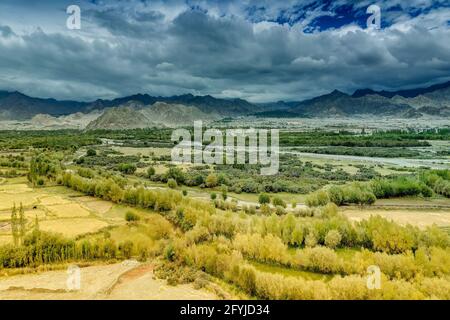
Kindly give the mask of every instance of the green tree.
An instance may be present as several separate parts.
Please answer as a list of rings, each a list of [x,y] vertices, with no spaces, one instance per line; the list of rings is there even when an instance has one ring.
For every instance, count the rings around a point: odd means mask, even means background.
[[[26,231],[26,221],[24,209],[22,203],[20,203],[19,212],[18,226],[19,228],[19,242],[20,246],[22,244],[25,237]]]
[[[127,163],[123,163],[118,166],[118,170],[123,173],[128,174],[133,174],[137,169],[135,165],[133,164]]]
[[[185,176],[183,172],[180,168],[175,167],[171,167],[167,172],[165,175],[165,176],[167,180],[172,179],[173,179],[179,184],[183,184],[185,180]]]
[[[223,185],[221,189],[222,193],[222,198],[225,202],[227,200],[228,196],[228,187],[224,185]]]
[[[15,246],[19,245],[19,226],[18,221],[17,210],[15,204],[14,204],[11,215],[11,225],[13,240]]]
[[[147,177],[149,177],[149,178],[155,175],[156,171],[154,167],[152,166],[150,166],[147,170]]]
[[[265,193],[261,193],[259,196],[259,202],[261,205],[265,204],[269,204],[270,202],[270,197],[269,195]]]
[[[86,154],[88,157],[92,157],[97,155],[97,154],[96,150],[95,150],[91,148],[89,149],[88,149]]]

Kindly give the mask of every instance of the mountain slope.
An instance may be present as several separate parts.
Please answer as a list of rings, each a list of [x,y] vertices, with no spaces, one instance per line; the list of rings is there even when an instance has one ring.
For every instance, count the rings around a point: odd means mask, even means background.
[[[294,107],[288,110],[288,112],[298,114],[296,115],[307,117],[346,117],[358,115],[400,116],[407,113],[412,108],[406,104],[401,104],[393,103],[390,99],[377,95],[369,95],[356,98],[336,90],[331,93],[312,99],[305,101]]]
[[[87,130],[104,129],[129,129],[155,127],[171,127],[188,126],[193,125],[195,120],[200,120],[207,122],[220,118],[218,114],[207,114],[195,107],[186,106],[177,104],[169,104],[162,102],[157,102],[150,106],[146,106],[139,102],[130,102],[121,106],[108,109],[99,117],[87,125]]]
[[[16,91],[17,92],[12,92],[0,91],[0,119],[11,119],[20,120],[29,119],[38,114],[48,114],[54,116],[66,115],[78,112],[83,112],[87,104],[82,102],[72,101],[58,101],[54,99],[47,99],[33,98]]]
[[[128,129],[142,128],[149,127],[155,127],[156,125],[136,108],[132,103],[126,105],[117,107],[113,107],[108,109],[99,117],[91,122],[87,125],[86,129],[90,130],[97,129],[109,129],[113,130]]]
[[[406,90],[392,91],[376,91],[369,89],[364,89],[356,90],[352,96],[355,97],[363,97],[363,96],[376,94],[388,98],[392,98],[396,96],[400,96],[406,98],[412,98],[416,97],[420,95],[424,95],[438,91],[448,89],[450,88],[450,81],[434,85],[424,88],[419,88]]]

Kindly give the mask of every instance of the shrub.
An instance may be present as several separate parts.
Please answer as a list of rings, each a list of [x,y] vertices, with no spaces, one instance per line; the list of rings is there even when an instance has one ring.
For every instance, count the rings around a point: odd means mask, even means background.
[[[308,247],[315,247],[317,245],[318,241],[316,235],[313,233],[311,232],[306,236],[305,241],[305,246]]]
[[[185,180],[185,176],[183,172],[180,168],[176,167],[171,167],[166,173],[164,176],[165,180],[174,179],[177,183],[178,184],[183,184]]]
[[[208,188],[213,188],[217,186],[218,184],[218,180],[217,176],[213,173],[212,173],[207,176],[205,183]]]
[[[280,216],[286,214],[286,212],[285,208],[281,206],[277,206],[275,210],[276,214]]]
[[[156,171],[154,167],[152,166],[150,166],[147,170],[147,177],[149,177],[149,178],[155,175]]]
[[[164,258],[169,261],[175,261],[176,257],[175,246],[174,248],[173,244],[168,244],[170,245],[167,245],[164,251]]]
[[[132,241],[128,240],[123,243],[119,245],[119,250],[124,258],[129,259],[131,258],[134,245]]]
[[[138,221],[140,220],[140,216],[135,213],[131,211],[127,211],[125,215],[125,220],[128,222],[133,222]]]
[[[374,250],[381,251],[393,254],[398,253],[402,253],[417,247],[416,236],[416,231],[413,229],[401,226],[379,216],[372,216],[368,220],[360,221],[359,226],[363,228],[365,234],[365,238],[369,239],[371,245]]]
[[[319,190],[307,196],[306,200],[305,201],[307,206],[310,207],[314,207],[323,206],[330,202],[330,200],[328,194],[325,190]]]
[[[284,208],[286,208],[286,204],[282,199],[278,197],[274,197],[272,201],[272,203],[275,207],[280,206]]]
[[[309,262],[311,270],[318,272],[325,273],[337,273],[340,269],[340,261],[336,253],[332,250],[328,248],[324,247],[316,247],[309,249],[305,249],[304,252],[309,258]]]
[[[269,204],[270,202],[270,197],[269,195],[265,193],[261,193],[259,196],[259,203],[263,205],[264,204]]]
[[[224,201],[227,200],[228,197],[227,192],[228,194],[228,190],[227,186],[223,185],[221,189],[222,191],[222,198]]]
[[[120,165],[116,168],[121,172],[127,174],[133,174],[136,170],[137,169],[135,165],[127,163],[121,163],[123,164],[118,164]]]
[[[210,196],[211,200],[215,200],[217,198],[217,194],[213,192],[213,193],[210,194]]]
[[[270,206],[266,204],[262,204],[260,208],[262,214],[266,215],[270,215],[271,214],[271,210]]]
[[[40,177],[39,177],[36,182],[37,185],[39,186],[43,186],[45,183],[44,179]]]
[[[97,155],[97,154],[96,150],[95,150],[91,148],[89,149],[88,149],[86,154],[88,157],[92,157]]]
[[[168,187],[172,189],[176,189],[178,185],[176,180],[171,178],[172,179],[169,179],[167,183]]]
[[[325,238],[325,245],[330,248],[332,249],[336,248],[340,244],[342,237],[338,230],[330,230],[327,234]]]
[[[339,206],[343,204],[344,202],[344,195],[342,189],[342,188],[333,185],[328,189],[328,193],[330,201],[334,203]]]

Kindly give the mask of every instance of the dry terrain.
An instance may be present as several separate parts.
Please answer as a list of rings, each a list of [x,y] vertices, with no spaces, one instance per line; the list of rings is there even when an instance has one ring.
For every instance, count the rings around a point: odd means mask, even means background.
[[[80,269],[80,290],[74,291],[68,290],[67,283],[68,275],[67,270],[51,271],[35,274],[18,275],[0,278],[0,299],[46,299],[66,300],[73,299],[89,299],[148,300],[170,300],[187,299],[191,300],[218,299],[215,295],[205,290],[194,289],[192,285],[169,286],[164,280],[156,279],[151,265],[143,265],[133,261],[125,261],[116,264],[97,266],[92,266]]]

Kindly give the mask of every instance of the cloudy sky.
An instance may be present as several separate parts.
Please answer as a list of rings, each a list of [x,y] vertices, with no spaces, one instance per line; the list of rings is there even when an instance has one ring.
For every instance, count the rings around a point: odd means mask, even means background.
[[[17,90],[33,96],[63,99],[91,100],[99,98],[111,98],[138,93],[164,96],[188,93],[221,97],[239,97],[255,102],[283,100],[302,100],[337,89],[350,93],[359,88],[386,89],[390,90],[416,87],[450,80],[450,2],[442,0],[317,1],[309,0],[126,0],[117,1],[97,0],[42,0],[38,1],[12,0],[0,0],[0,90]],[[81,30],[68,30],[66,8],[73,3],[81,8]],[[381,9],[381,30],[367,28],[367,7],[376,3]]]

